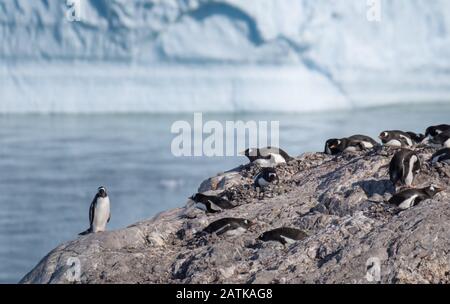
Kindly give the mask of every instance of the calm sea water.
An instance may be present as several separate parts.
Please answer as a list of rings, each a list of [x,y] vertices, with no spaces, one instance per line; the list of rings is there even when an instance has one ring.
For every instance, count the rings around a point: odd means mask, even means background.
[[[171,143],[175,135],[170,133],[172,122],[179,120],[193,121],[193,114],[175,115],[12,115],[0,116],[0,283],[15,283],[35,266],[43,256],[60,243],[76,238],[78,233],[88,227],[88,208],[98,186],[105,185],[109,190],[112,206],[112,220],[108,228],[118,229],[167,209],[182,206],[204,179],[245,162],[242,157],[174,157],[171,153]],[[357,133],[362,133],[376,137],[380,131],[387,129],[401,129],[423,132],[426,126],[438,123],[450,123],[450,105],[414,105],[400,107],[378,108],[344,112],[331,112],[316,114],[244,114],[204,115],[203,120],[235,120],[273,120],[280,121],[280,145],[292,155],[297,155],[307,151],[322,151],[326,138],[341,137]]]

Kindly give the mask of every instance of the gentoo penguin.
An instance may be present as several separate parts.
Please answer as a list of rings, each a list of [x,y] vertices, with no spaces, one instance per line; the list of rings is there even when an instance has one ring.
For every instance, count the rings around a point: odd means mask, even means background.
[[[444,124],[440,124],[442,125],[432,126],[431,126],[426,129],[425,136],[425,140],[429,140],[444,132],[449,131],[450,131],[450,125]]]
[[[375,140],[368,136],[362,135],[354,135],[347,138],[350,139],[348,140],[359,142],[363,145],[365,149],[371,149],[379,145],[379,143],[375,141]]]
[[[384,145],[392,147],[409,147],[413,146],[413,142],[409,134],[405,132],[397,130],[393,130],[391,131],[384,131],[380,133],[379,137],[382,141]]]
[[[330,139],[326,141],[324,154],[325,153],[330,155],[334,155],[345,152],[350,152],[361,151],[367,149],[371,149],[378,145],[378,143],[370,137],[362,135],[354,135],[347,138],[335,139]]]
[[[450,131],[445,131],[441,133],[440,133],[434,137],[429,140],[429,143],[433,146],[439,147],[450,148]]]
[[[225,233],[228,236],[233,236],[238,235],[244,232],[254,224],[247,219],[235,218],[223,218],[209,224],[204,230],[206,232],[211,234],[214,233],[217,235],[221,235]]]
[[[231,209],[237,206],[233,204],[230,201],[218,196],[204,195],[206,194],[200,193],[196,193],[196,194],[190,197],[190,199],[194,201],[196,203],[195,207],[205,211],[208,213],[217,213],[222,211],[222,209]]]
[[[286,152],[279,148],[273,147],[267,147],[265,148],[251,148],[247,149],[243,152],[241,154],[246,156],[252,164],[253,163],[257,164],[263,167],[271,167],[281,163],[285,163],[294,159],[286,153]]]
[[[431,199],[438,193],[444,190],[444,189],[439,188],[432,185],[428,187],[420,189],[408,189],[400,192],[392,196],[392,197],[389,201],[389,203],[396,205],[399,209],[404,210],[416,205],[422,201],[426,199]]]
[[[424,135],[420,133],[410,132],[406,132],[413,141],[416,144],[418,144],[422,143],[425,138],[425,135]]]
[[[432,164],[436,164],[438,162],[444,162],[448,164],[450,164],[450,148],[445,148],[443,149],[442,149],[433,154],[431,161]]]
[[[265,242],[272,241],[277,241],[283,244],[284,245],[293,243],[297,241],[305,239],[305,238],[309,236],[303,231],[295,228],[283,227],[265,232],[264,233],[260,235],[258,239]]]
[[[395,188],[399,182],[402,185],[411,186],[413,182],[415,176],[419,173],[421,166],[420,160],[415,152],[407,149],[402,149],[394,155],[390,163],[389,168],[389,172],[390,178]]]
[[[93,200],[90,206],[89,213],[90,227],[85,231],[78,235],[84,235],[90,233],[94,233],[101,232],[106,230],[106,224],[109,223],[111,217],[110,206],[110,201],[106,191],[105,187],[102,186],[98,188],[98,191]]]
[[[279,179],[277,173],[275,169],[270,167],[265,167],[267,168],[264,168],[258,173],[254,179],[254,184],[255,188],[259,188],[262,190],[271,183],[275,181],[279,181]]]

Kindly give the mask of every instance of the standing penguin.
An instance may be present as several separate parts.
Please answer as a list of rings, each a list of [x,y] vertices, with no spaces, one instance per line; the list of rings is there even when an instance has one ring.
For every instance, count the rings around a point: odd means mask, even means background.
[[[392,196],[392,197],[389,201],[389,203],[396,205],[399,209],[403,210],[407,209],[416,205],[422,201],[427,199],[431,199],[438,193],[443,191],[443,189],[436,187],[432,185],[428,187],[420,189],[408,189],[398,193]]]
[[[109,223],[111,217],[110,208],[110,201],[106,191],[105,187],[102,186],[98,188],[98,191],[93,200],[90,206],[89,213],[90,227],[85,231],[80,233],[79,235],[85,235],[89,233],[94,233],[101,232],[106,230],[106,224]]]
[[[271,183],[275,181],[279,181],[279,179],[277,173],[275,169],[271,167],[267,167],[265,168],[264,168],[258,173],[254,179],[254,184],[255,188],[259,188],[262,190]]]
[[[445,148],[443,149],[442,149],[433,154],[431,161],[432,164],[436,164],[438,162],[444,162],[448,164],[450,164],[450,148]]]
[[[382,141],[384,145],[397,148],[402,147],[409,147],[413,146],[413,142],[409,134],[405,132],[397,130],[394,130],[390,131],[384,131],[380,133],[379,137]]]
[[[390,163],[389,167],[389,171],[390,179],[395,188],[398,183],[405,185],[409,187],[412,185],[415,175],[419,173],[421,166],[420,160],[415,152],[407,149],[402,149],[394,155]]]
[[[241,154],[246,156],[252,164],[253,163],[257,164],[263,167],[271,167],[281,163],[285,163],[294,159],[286,153],[286,152],[279,148],[273,147],[267,147],[265,148],[251,148],[247,149],[243,152]]]
[[[217,213],[222,211],[222,209],[231,209],[236,207],[236,205],[235,205],[228,200],[225,199],[221,197],[217,196],[206,195],[202,193],[196,193],[196,194],[190,197],[189,199],[193,200],[196,204],[196,208],[202,209],[208,213]]]

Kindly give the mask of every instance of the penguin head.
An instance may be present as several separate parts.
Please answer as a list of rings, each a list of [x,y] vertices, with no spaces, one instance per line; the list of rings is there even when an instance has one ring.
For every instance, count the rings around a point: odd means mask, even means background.
[[[437,127],[438,126],[431,126],[427,128],[425,133],[425,137],[434,137],[438,135],[440,133]]]
[[[443,191],[446,189],[437,186],[435,185],[430,185],[430,186],[424,189],[427,194],[431,197],[432,197],[438,193]]]
[[[249,220],[245,219],[242,221],[242,225],[247,229],[251,227],[254,223]]]
[[[343,140],[334,138],[326,141],[325,148],[325,154],[334,155],[338,153],[339,151],[339,147]]]
[[[205,199],[205,195],[201,193],[197,193],[195,194],[190,197],[189,198],[189,199],[194,201],[197,202],[201,202]]]
[[[103,197],[107,197],[107,192],[105,187],[103,186],[102,186],[98,188],[98,194],[99,196],[105,198]]]
[[[268,241],[268,234],[269,233],[266,232],[262,233],[260,236],[259,234],[258,240],[263,241]]]
[[[254,148],[249,148],[244,151],[240,153],[241,155],[245,156],[250,160],[248,161],[252,162],[259,158],[257,157],[260,155],[259,150],[260,149]]]
[[[188,199],[195,201],[198,199],[198,195],[200,194],[197,193],[195,194],[190,196]]]
[[[266,181],[271,182],[272,182],[279,179],[278,178],[278,177],[276,173],[269,173],[268,176],[268,180]]]
[[[381,140],[384,142],[386,142],[388,140],[389,136],[389,132],[388,131],[384,131],[380,133],[379,138]]]
[[[276,180],[278,180],[278,176],[276,171],[275,168],[269,167],[265,168],[264,167],[262,177],[268,182],[272,182]]]

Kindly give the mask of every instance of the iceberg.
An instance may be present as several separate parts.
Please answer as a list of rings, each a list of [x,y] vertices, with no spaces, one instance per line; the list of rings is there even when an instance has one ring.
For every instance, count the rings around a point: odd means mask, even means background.
[[[398,103],[448,102],[450,90],[450,4],[445,0],[333,0],[220,0],[72,0],[12,1],[0,0],[0,113],[62,113],[147,112],[152,113],[204,111],[209,112],[246,112],[251,111],[304,112],[379,106]],[[379,20],[374,22],[367,16],[375,2],[380,7]],[[70,18],[75,7],[76,20]]]

